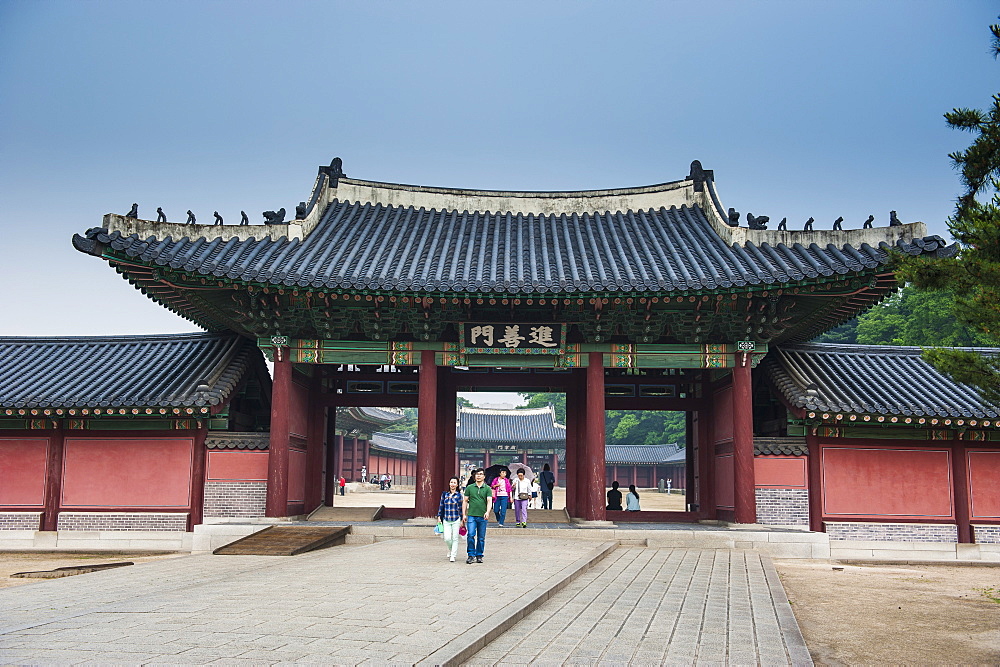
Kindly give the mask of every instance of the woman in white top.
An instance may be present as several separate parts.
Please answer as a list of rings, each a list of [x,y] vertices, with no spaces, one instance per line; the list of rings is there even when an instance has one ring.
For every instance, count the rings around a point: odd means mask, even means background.
[[[636,489],[635,485],[630,485],[628,494],[626,496],[626,511],[640,511],[639,495]]]
[[[518,468],[515,479],[513,481],[512,495],[514,499],[515,517],[517,527],[527,527],[527,523],[528,507],[531,500],[531,482],[525,476],[526,472],[524,468]]]

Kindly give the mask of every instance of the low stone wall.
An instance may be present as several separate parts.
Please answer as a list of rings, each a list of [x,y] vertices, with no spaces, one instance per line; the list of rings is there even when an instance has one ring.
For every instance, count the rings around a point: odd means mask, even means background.
[[[158,513],[146,512],[124,513],[104,513],[60,512],[58,519],[58,531],[187,531],[188,513]]]
[[[1000,544],[1000,525],[973,525],[974,542],[981,544]]]
[[[40,530],[42,512],[0,512],[0,530]]]
[[[255,518],[264,516],[265,512],[267,482],[241,481],[207,481],[205,485],[204,512],[204,517]]]
[[[856,522],[824,522],[825,530],[831,540],[909,542],[957,543],[957,526],[953,524],[886,523]]]
[[[755,491],[757,511],[757,524],[768,525],[809,526],[809,494],[807,489],[759,489]]]

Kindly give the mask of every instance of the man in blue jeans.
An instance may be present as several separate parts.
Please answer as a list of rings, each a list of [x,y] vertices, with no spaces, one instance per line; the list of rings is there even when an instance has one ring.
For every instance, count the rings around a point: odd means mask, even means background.
[[[464,493],[463,506],[463,519],[467,524],[467,564],[475,563],[482,563],[483,559],[487,521],[492,504],[492,491],[489,486],[485,484],[485,472],[481,467],[473,472],[474,483],[467,486]]]

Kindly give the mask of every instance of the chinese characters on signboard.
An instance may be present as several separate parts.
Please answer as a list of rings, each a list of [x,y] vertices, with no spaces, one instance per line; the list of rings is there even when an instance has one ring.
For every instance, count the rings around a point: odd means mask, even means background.
[[[563,342],[563,325],[548,323],[520,323],[516,324],[498,323],[463,323],[463,344],[467,351],[475,353],[515,353],[521,351],[534,354],[543,353],[557,354]]]
[[[499,444],[494,446],[494,451],[499,452],[514,452],[519,451],[518,445],[506,444]]]

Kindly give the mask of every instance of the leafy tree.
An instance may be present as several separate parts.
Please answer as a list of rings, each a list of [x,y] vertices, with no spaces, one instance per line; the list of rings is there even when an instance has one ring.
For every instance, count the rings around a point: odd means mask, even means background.
[[[643,411],[612,411],[606,411],[606,444],[650,444],[685,443],[685,414],[681,412]],[[566,424],[566,402],[564,393],[525,393],[521,395],[527,399],[527,408],[546,407],[551,403],[555,407],[556,419],[561,424]]]
[[[975,137],[968,149],[949,154],[960,174],[964,189],[958,199],[954,215],[948,221],[949,230],[959,245],[958,252],[950,257],[919,257],[901,260],[901,276],[923,290],[950,290],[955,294],[952,312],[955,319],[968,325],[992,343],[1000,342],[1000,197],[996,194],[1000,188],[1000,94],[992,96],[992,107],[987,110],[957,108],[946,114],[945,119],[952,128],[970,132]],[[938,369],[958,381],[976,386],[989,401],[1000,404],[1000,358],[983,356],[977,353],[939,348],[925,351],[925,358]],[[993,58],[1000,56],[1000,25],[991,25]],[[976,196],[990,195],[990,202],[982,203]]]
[[[847,322],[824,333],[814,339],[810,342],[823,343],[850,344],[857,343],[857,335],[858,319],[856,318]]]

